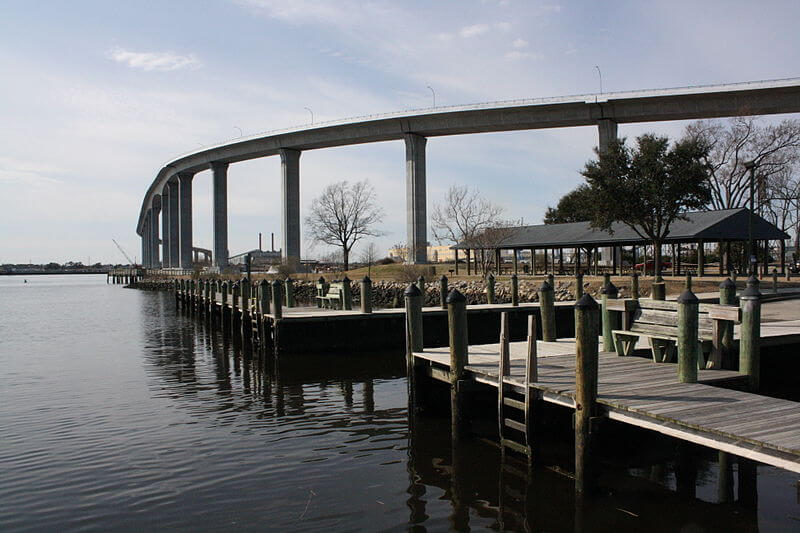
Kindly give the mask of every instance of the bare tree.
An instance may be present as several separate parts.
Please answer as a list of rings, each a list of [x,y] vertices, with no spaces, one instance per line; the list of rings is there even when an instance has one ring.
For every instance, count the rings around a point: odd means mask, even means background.
[[[368,277],[371,277],[371,267],[374,262],[378,259],[378,249],[374,242],[370,242],[362,249],[361,253],[360,258],[362,262],[367,264],[368,268]]]
[[[383,219],[383,210],[376,203],[374,188],[365,180],[351,185],[346,181],[337,182],[327,186],[319,197],[312,202],[310,213],[305,220],[308,234],[314,241],[340,247],[342,251],[344,270],[349,269],[349,256],[354,244],[366,236],[379,236],[384,233],[372,227]]]
[[[752,117],[736,117],[725,122],[713,121],[698,121],[691,124],[685,129],[685,137],[697,139],[709,149],[706,161],[710,169],[710,180],[712,191],[711,206],[716,209],[728,209],[747,206],[749,199],[749,172],[745,169],[744,162],[755,161],[760,179],[767,183],[775,176],[780,176],[793,166],[800,158],[800,121],[792,119],[783,121],[776,125],[761,125],[757,119]]]
[[[470,240],[490,228],[497,226],[504,211],[503,207],[494,204],[482,197],[478,189],[471,189],[467,186],[453,185],[448,190],[443,202],[435,204],[432,218],[434,235],[439,243],[446,242],[457,243]]]

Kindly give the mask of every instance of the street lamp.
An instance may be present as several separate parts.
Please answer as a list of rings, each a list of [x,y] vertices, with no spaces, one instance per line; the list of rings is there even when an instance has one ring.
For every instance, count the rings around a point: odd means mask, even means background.
[[[311,117],[311,123],[313,126],[314,122],[314,115],[312,110],[308,107],[304,107],[304,109],[308,111],[310,113]]]
[[[232,126],[239,131],[239,137],[241,137],[243,136],[243,132],[242,129],[237,126]]]
[[[432,92],[433,98],[433,108],[437,107],[436,106],[436,97],[434,89],[430,86],[425,86]]]
[[[756,163],[755,160],[744,162],[744,167],[750,173],[749,190],[749,205],[748,228],[748,253],[749,259],[750,275],[755,275],[755,267],[756,261],[753,237],[754,205],[754,192],[755,188],[754,184]]]

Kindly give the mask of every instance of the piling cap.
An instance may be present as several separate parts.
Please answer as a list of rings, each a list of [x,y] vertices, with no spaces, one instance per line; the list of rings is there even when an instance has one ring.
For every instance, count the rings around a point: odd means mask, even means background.
[[[320,276],[318,280],[319,283],[325,283],[325,278],[322,276]]]
[[[580,299],[576,302],[574,306],[576,309],[587,310],[598,309],[599,307],[595,299],[588,293],[584,293]]]
[[[281,286],[281,282],[277,279],[276,279],[272,281],[271,285],[278,288]]]
[[[449,304],[454,303],[459,303],[467,301],[463,294],[456,289],[453,289],[448,295],[445,302]]]
[[[495,280],[493,279],[496,277],[494,277],[493,273],[490,272],[487,277],[487,279]]]
[[[419,288],[414,284],[412,283],[411,282],[405,290],[404,293],[406,297],[415,296],[420,296],[421,292]]]
[[[441,281],[447,282],[448,280],[447,276],[446,275],[442,275],[440,278],[440,282]]]
[[[618,289],[613,283],[609,281],[607,285],[604,286],[601,290],[601,294],[606,294],[610,296],[619,294],[618,293]]]
[[[511,279],[514,280],[518,278],[517,274],[515,273],[511,275]]]
[[[362,283],[371,283],[371,278],[370,280],[369,276],[364,276],[363,280],[362,278]]]
[[[656,275],[654,278],[654,282],[659,283],[663,282],[663,279],[660,272],[656,274]]]
[[[755,276],[751,276],[747,281],[747,285],[745,290],[741,294],[740,298],[751,299],[757,299],[761,297],[761,294],[759,290],[759,281]]]
[[[539,289],[540,293],[542,291],[552,291],[553,287],[549,284],[547,280],[544,280],[541,285]]]
[[[719,288],[722,289],[731,289],[731,288],[735,289],[736,286],[730,278],[725,278],[721,284],[720,282]]]
[[[700,302],[697,297],[690,289],[686,289],[683,293],[681,293],[677,299],[677,302],[681,304],[695,304]]]
[[[341,281],[344,283],[349,283],[351,280],[345,275],[342,279]]]

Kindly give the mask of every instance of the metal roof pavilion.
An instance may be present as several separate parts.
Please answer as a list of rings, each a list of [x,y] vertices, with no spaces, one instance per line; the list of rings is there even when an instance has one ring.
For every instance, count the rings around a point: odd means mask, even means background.
[[[621,223],[614,223],[611,233],[590,227],[590,222],[576,222],[559,224],[523,226],[512,229],[512,233],[496,247],[506,249],[592,247],[641,245],[649,244],[649,240],[643,239],[628,227]],[[749,211],[746,207],[735,209],[691,212],[686,214],[688,220],[676,220],[671,224],[669,233],[664,242],[666,244],[692,242],[723,242],[748,240],[748,225]],[[753,215],[753,240],[785,240],[791,237],[776,226],[758,215]],[[481,248],[462,241],[452,248],[461,249]]]

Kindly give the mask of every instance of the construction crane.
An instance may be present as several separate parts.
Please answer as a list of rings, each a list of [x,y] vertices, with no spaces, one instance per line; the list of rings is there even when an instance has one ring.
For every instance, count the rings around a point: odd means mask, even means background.
[[[112,240],[116,246],[124,256],[130,265],[135,266],[135,262],[132,260],[121,246],[116,240],[112,238]]]

